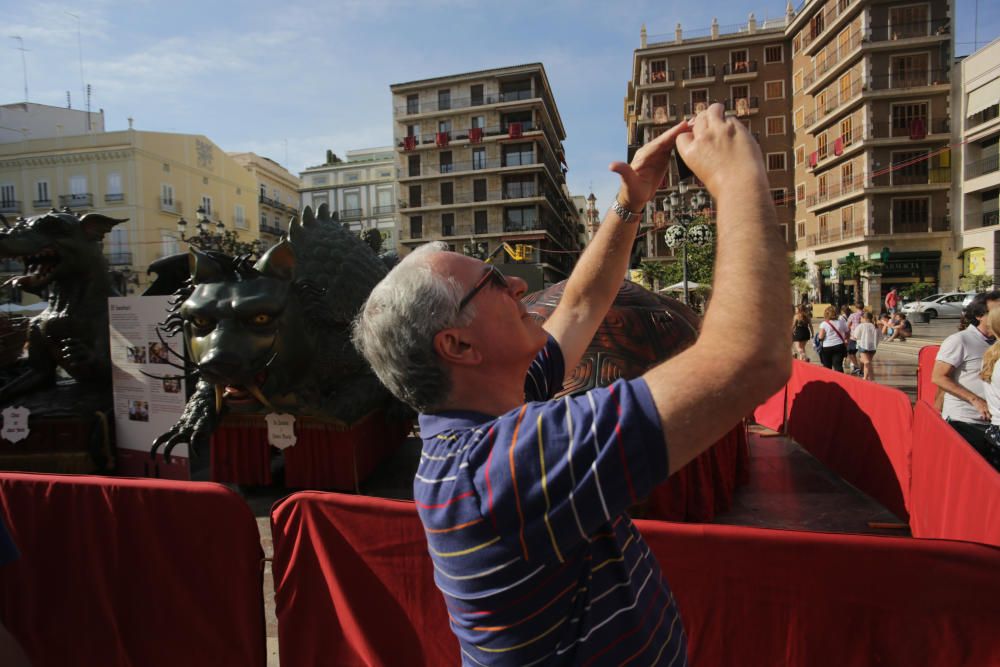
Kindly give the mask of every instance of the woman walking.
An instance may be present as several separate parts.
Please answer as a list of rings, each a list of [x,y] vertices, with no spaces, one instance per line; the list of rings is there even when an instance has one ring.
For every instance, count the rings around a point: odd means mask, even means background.
[[[983,355],[982,367],[980,376],[984,382],[983,391],[991,417],[990,423],[985,432],[985,451],[980,452],[994,468],[1000,469],[1000,373],[996,373],[996,364],[1000,356],[1000,339],[991,345]],[[987,314],[989,328],[995,337],[1000,333],[1000,308],[995,308]]]
[[[862,377],[867,380],[873,380],[872,360],[875,355],[880,336],[880,332],[873,322],[873,314],[866,311],[861,314],[861,322],[855,326],[850,335],[857,348],[857,354],[861,365]]]
[[[813,332],[809,311],[809,307],[803,305],[796,310],[792,323],[793,357],[803,361],[808,361],[806,350],[806,342],[812,338]]]
[[[847,349],[847,342],[849,335],[846,321],[839,319],[837,309],[829,305],[824,311],[824,320],[819,329],[819,336],[822,342],[820,354],[822,364],[827,368],[843,373],[843,364]]]

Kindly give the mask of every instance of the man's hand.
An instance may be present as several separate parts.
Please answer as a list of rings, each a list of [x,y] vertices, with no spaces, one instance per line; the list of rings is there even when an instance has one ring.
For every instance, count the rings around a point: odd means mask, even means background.
[[[613,162],[608,169],[619,174],[622,180],[618,201],[624,207],[634,212],[639,212],[642,208],[654,195],[668,168],[668,161],[678,136],[691,130],[687,121],[681,121],[638,150],[630,164],[623,162]]]
[[[978,396],[973,396],[969,402],[972,407],[979,413],[982,418],[987,421],[991,420],[991,414],[989,410],[988,405],[985,400]]]
[[[767,179],[759,147],[745,126],[733,117],[726,118],[722,104],[715,103],[697,116],[691,125],[691,132],[678,136],[676,141],[677,149],[685,162],[705,185],[713,196],[717,197],[736,188],[742,190],[749,187],[757,192],[768,193]]]

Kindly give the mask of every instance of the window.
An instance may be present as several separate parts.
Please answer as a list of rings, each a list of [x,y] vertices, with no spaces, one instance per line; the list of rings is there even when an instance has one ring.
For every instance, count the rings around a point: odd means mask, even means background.
[[[261,213],[260,218],[260,226],[265,229],[268,225],[268,219],[266,213]],[[316,201],[315,196],[313,199],[313,205],[318,207],[318,203]]]
[[[454,185],[451,181],[440,183],[440,203],[443,205],[450,205],[454,203]]]
[[[411,216],[409,221],[410,225],[410,238],[415,239],[422,238],[423,234],[422,223],[422,216]]]
[[[522,144],[507,144],[503,146],[502,153],[503,159],[502,166],[511,166],[528,165],[534,163],[533,154],[533,143],[524,143]]]
[[[795,162],[797,165],[803,163],[805,158],[804,157],[804,146],[800,146],[796,147],[795,152]]]
[[[794,118],[793,129],[801,129],[804,124],[804,109],[801,107],[794,112]]]
[[[451,173],[453,170],[453,162],[452,160],[453,156],[451,151],[442,151],[439,155],[439,173]]]
[[[810,37],[815,38],[821,34],[825,27],[825,17],[824,12],[820,11],[810,20]]]
[[[504,179],[503,188],[503,199],[512,199],[530,197],[536,196],[536,192],[534,176],[528,174],[508,177]]]
[[[827,184],[828,175],[823,173],[818,179],[817,183],[818,187],[817,189],[818,197],[822,200],[826,198],[828,193],[828,189]]]
[[[442,120],[438,121],[438,133],[450,133],[452,128],[451,119],[447,120]]]
[[[803,184],[798,184],[796,187],[796,201],[800,202],[804,201],[806,196],[805,185]]]
[[[383,214],[391,212],[393,209],[393,192],[391,188],[377,189],[377,208],[375,212],[377,214]]]
[[[474,213],[474,234],[480,235],[488,233],[488,216],[486,210],[476,210]]]
[[[486,168],[486,152],[485,148],[474,148],[472,151],[472,167],[474,170]]]
[[[235,208],[234,223],[236,228],[241,229],[247,229],[248,227],[245,215],[245,208],[241,205],[236,205]]]
[[[825,133],[817,136],[817,147],[818,159],[825,159],[828,154],[828,140]]]
[[[897,88],[929,85],[929,80],[928,53],[892,57],[890,61],[890,88]]]
[[[842,192],[850,192],[853,188],[854,182],[853,163],[849,162],[841,166],[841,188]]]
[[[44,204],[50,202],[49,189],[49,183],[46,181],[39,181],[36,184],[37,201],[36,199],[36,204]]]
[[[781,135],[785,134],[785,116],[773,116],[766,119],[766,136],[777,135]]]
[[[451,93],[450,89],[442,89],[437,92],[438,102],[438,110],[447,110],[451,108]]]
[[[784,171],[786,167],[786,154],[782,151],[777,153],[767,153],[767,171]]]
[[[929,167],[929,155],[927,151],[914,151],[912,152],[894,152],[891,159],[892,163],[891,185],[912,185],[928,183]]]
[[[414,114],[419,113],[419,94],[411,94],[407,95],[406,102],[406,110],[407,114]]]
[[[770,190],[771,197],[773,202],[776,207],[781,207],[786,206],[786,190],[783,188],[779,188],[775,189]]]
[[[915,226],[924,231],[929,223],[929,198],[923,197],[921,198],[908,198],[892,199],[892,221],[894,231],[898,231],[899,226]]]
[[[661,82],[667,82],[667,77],[666,60],[655,60],[650,62],[650,79],[652,83]]]
[[[172,211],[174,207],[174,189],[172,185],[168,184],[161,184],[161,207],[165,208]]]
[[[161,232],[161,250],[162,256],[176,255],[180,252],[178,239],[171,234],[166,232]]]
[[[693,55],[689,57],[689,65],[690,77],[695,78],[703,77],[707,76],[707,55]]]
[[[481,115],[471,117],[470,126],[472,128],[476,128],[485,129],[485,116]]]
[[[8,208],[15,206],[14,202],[16,201],[15,196],[15,188],[13,184],[2,184],[0,187],[0,203],[3,207]]]
[[[202,196],[201,203],[201,208],[203,209],[206,216],[212,216],[212,198],[208,196]]]
[[[419,155],[408,155],[408,168],[407,173],[409,177],[419,176],[421,172],[421,160]]]
[[[923,123],[926,130],[928,114],[928,106],[926,102],[920,103],[896,104],[891,105],[891,119],[892,136],[906,136],[910,134],[914,126],[914,122],[919,119]]]
[[[523,207],[510,207],[504,210],[505,220],[504,231],[525,231],[534,229],[537,221],[537,211],[535,206],[525,206]]]
[[[848,73],[840,77],[839,82],[839,98],[831,102],[830,108],[846,103],[852,96],[852,77],[850,73]]]
[[[889,12],[890,36],[892,40],[928,35],[929,21],[927,4],[899,7],[890,7]]]
[[[475,84],[470,86],[470,104],[473,106],[478,106],[483,104],[484,100],[484,84]],[[477,127],[474,124],[473,127]]]
[[[799,70],[794,73],[793,78],[793,93],[799,93],[803,88],[803,74],[802,70]]]
[[[410,185],[408,190],[409,204],[410,207],[417,207],[421,206],[422,194],[421,185]]]
[[[746,73],[749,69],[749,59],[747,49],[736,50],[730,51],[730,57],[731,73]]]
[[[797,34],[793,37],[792,44],[792,54],[795,55],[800,50],[801,46],[801,34]]]
[[[87,181],[86,176],[78,175],[70,177],[70,193],[75,196],[87,194]]]
[[[847,234],[853,233],[854,219],[853,213],[854,211],[853,206],[848,206],[840,209],[841,217],[841,229],[842,233]]]
[[[121,226],[117,226],[111,230],[109,242],[109,249],[112,256],[112,263],[121,264],[125,263],[123,260],[127,259],[128,247],[128,237],[127,230]]]
[[[827,213],[822,215],[818,216],[818,221],[820,241],[825,241],[829,240],[829,230],[828,226],[829,216]]]
[[[530,78],[518,81],[509,81],[501,83],[501,101],[512,101],[528,99],[532,98],[532,84]]]
[[[764,52],[764,59],[765,63],[778,63],[783,62],[783,46],[779,44],[778,45],[766,46]]]
[[[443,213],[441,216],[441,224],[442,236],[455,236],[454,221],[454,213]]]
[[[765,83],[765,99],[771,100],[772,99],[784,99],[784,80],[776,80],[774,81],[769,81]]]
[[[357,189],[352,191],[345,191],[344,196],[344,215],[360,216],[362,212],[360,193]]]
[[[475,179],[473,182],[473,201],[479,202],[480,201],[487,201],[487,181],[484,177],[483,179]]]
[[[851,144],[853,140],[852,123],[852,117],[848,117],[840,122],[840,132],[843,146],[847,146]]]
[[[707,108],[708,104],[708,89],[698,89],[690,91],[690,98],[691,102],[690,113],[699,113]]]
[[[407,124],[407,137],[416,137],[419,144],[420,130],[420,124]]]
[[[107,189],[106,194],[110,196],[120,196],[122,193],[122,183],[121,174],[117,172],[112,172],[107,174]]]
[[[804,238],[806,234],[806,224],[803,220],[796,223],[796,234],[797,238]]]

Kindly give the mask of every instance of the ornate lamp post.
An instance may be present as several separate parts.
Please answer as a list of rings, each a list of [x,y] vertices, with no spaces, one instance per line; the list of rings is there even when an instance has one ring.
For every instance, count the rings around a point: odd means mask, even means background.
[[[688,245],[703,246],[712,243],[714,234],[711,226],[699,222],[702,211],[708,202],[707,196],[700,190],[688,191],[688,186],[682,182],[678,187],[678,192],[671,193],[664,201],[664,210],[673,223],[665,229],[664,235],[667,246],[673,249],[680,248],[682,252],[683,290],[685,304],[690,306],[688,280],[688,268],[687,251]]]
[[[470,238],[469,242],[462,245],[463,254],[485,261],[489,255],[488,246],[485,242],[477,242],[472,238]]]
[[[181,240],[195,246],[204,251],[217,251],[234,257],[241,255],[260,256],[267,250],[267,243],[261,239],[249,242],[240,241],[234,232],[226,229],[224,223],[220,220],[212,223],[203,207],[196,209],[197,221],[195,225],[197,232],[195,236],[186,236],[188,222],[182,216],[177,223],[177,227]]]

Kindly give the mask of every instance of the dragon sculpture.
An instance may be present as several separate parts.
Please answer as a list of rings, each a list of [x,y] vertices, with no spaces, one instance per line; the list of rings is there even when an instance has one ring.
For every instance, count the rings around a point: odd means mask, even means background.
[[[14,372],[0,387],[0,405],[7,404],[15,397],[45,389],[54,385],[59,367],[79,383],[102,388],[110,388],[111,378],[107,298],[116,294],[101,246],[102,239],[116,225],[127,221],[91,213],[80,217],[65,208],[29,218],[18,218],[12,226],[0,215],[0,258],[18,258],[24,264],[24,274],[6,281],[22,290],[38,295],[48,294],[48,308],[30,320],[26,345],[26,356],[8,370]]]
[[[197,450],[214,431],[222,414],[259,414],[283,412],[316,417],[348,425],[379,409],[398,416],[405,414],[357,352],[350,341],[350,324],[374,286],[387,274],[386,266],[369,246],[332,217],[325,203],[315,212],[306,206],[299,220],[292,221],[286,238],[268,250],[255,264],[248,257],[233,258],[192,248],[189,258],[191,280],[173,296],[171,313],[161,326],[168,338],[183,332],[192,369],[198,376],[197,386],[177,423],[153,443],[153,456],[161,449],[166,458],[177,444],[188,442]]]

